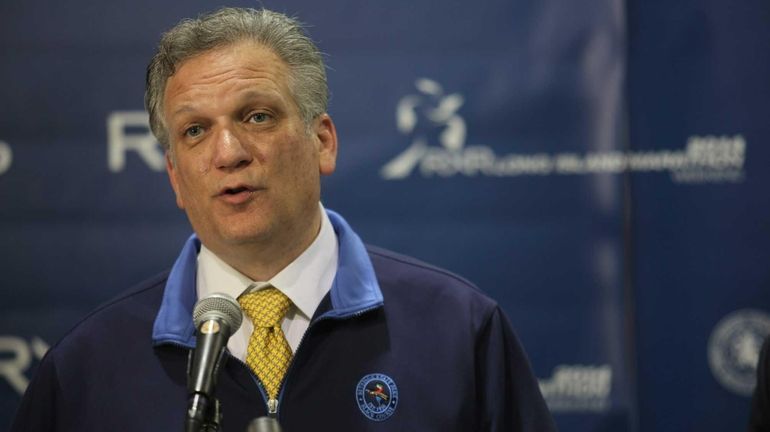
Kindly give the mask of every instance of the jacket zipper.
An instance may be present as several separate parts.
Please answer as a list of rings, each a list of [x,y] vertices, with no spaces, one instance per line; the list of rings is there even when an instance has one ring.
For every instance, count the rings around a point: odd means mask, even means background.
[[[247,370],[252,378],[253,382],[257,385],[259,391],[265,403],[269,417],[274,418],[277,416],[277,408],[278,404],[275,399],[269,399],[269,398],[263,385],[252,369],[244,362],[240,359],[234,356],[228,351],[226,351],[228,357]]]
[[[382,307],[382,305],[380,304],[356,312],[350,315],[339,317],[327,316],[323,315],[316,320],[310,323],[307,330],[303,334],[286,372],[279,387],[279,390],[277,400],[273,399],[268,401],[268,413],[274,413],[270,415],[273,418],[278,419],[278,408],[282,401],[284,393],[285,384],[294,366],[294,359],[300,351],[304,341],[311,329],[315,327],[317,323],[327,320],[342,320],[357,317],[372,310]]]
[[[279,411],[278,410],[282,400],[284,392],[284,387],[288,377],[293,368],[294,363],[294,359],[299,352],[307,335],[315,325],[319,322],[327,320],[340,320],[352,318],[360,316],[368,312],[383,307],[379,304],[356,312],[350,315],[338,317],[323,315],[311,323],[301,338],[299,343],[286,372],[279,387],[279,391],[276,399],[270,399],[265,390],[263,385],[257,376],[245,362],[234,356],[226,349],[225,352],[228,357],[243,366],[250,374],[253,380],[256,384],[266,404],[268,416],[278,420]],[[170,345],[185,349],[191,352],[194,348],[181,343],[168,341],[160,343]]]
[[[277,415],[278,400],[273,399],[269,399],[261,382],[248,365],[233,355],[226,349],[224,354],[228,357],[228,361],[231,360],[239,364],[248,371],[262,396],[268,409],[268,415],[274,419]],[[188,356],[193,352],[194,348],[188,345],[177,342],[167,341],[157,344],[160,345],[169,345],[188,351]],[[190,372],[187,370],[186,374]]]

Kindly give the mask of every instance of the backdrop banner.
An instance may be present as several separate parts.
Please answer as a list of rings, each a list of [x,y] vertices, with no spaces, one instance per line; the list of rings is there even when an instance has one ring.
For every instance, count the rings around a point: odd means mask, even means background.
[[[299,18],[327,56],[331,106],[341,143],[337,172],[323,181],[323,204],[341,213],[366,242],[417,257],[469,278],[503,306],[527,352],[560,431],[719,431],[745,428],[760,342],[770,331],[768,198],[762,187],[770,181],[761,163],[769,159],[762,141],[769,131],[770,57],[763,55],[770,37],[770,4],[754,0],[727,6],[687,0],[678,2],[617,0],[441,2],[415,0],[386,3],[295,0],[231,1],[230,6],[268,7]],[[181,19],[215,8],[210,1],[58,2],[31,0],[0,3],[0,80],[0,257],[4,274],[0,299],[0,425],[10,423],[24,390],[44,353],[95,307],[137,283],[170,267],[191,230],[168,185],[163,152],[150,132],[143,104],[145,69],[162,33]]]
[[[760,344],[770,330],[770,228],[770,201],[765,191],[770,179],[765,164],[770,158],[765,140],[770,133],[770,79],[770,57],[762,54],[770,40],[770,3],[754,0],[743,2],[737,7],[722,3],[687,0],[673,3],[658,1],[633,1],[629,7],[629,101],[631,145],[634,153],[660,155],[660,173],[634,174],[629,197],[633,210],[632,249],[636,311],[636,334],[641,430],[689,431],[746,430]]]

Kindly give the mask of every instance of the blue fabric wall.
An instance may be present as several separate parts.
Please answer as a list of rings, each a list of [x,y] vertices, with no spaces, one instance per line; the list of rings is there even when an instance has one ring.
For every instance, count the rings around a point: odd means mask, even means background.
[[[470,278],[504,306],[528,352],[545,395],[562,431],[715,431],[744,429],[759,340],[770,332],[768,275],[770,206],[765,192],[770,78],[770,5],[754,0],[733,4],[689,0],[676,2],[620,0],[440,2],[417,0],[384,3],[298,0],[264,1],[262,5],[300,17],[328,57],[331,109],[341,139],[338,171],[324,182],[323,204],[342,213],[367,242],[416,256]],[[191,228],[175,203],[163,171],[161,151],[149,133],[142,104],[145,68],[160,34],[181,19],[215,7],[206,1],[117,3],[28,1],[0,3],[0,270],[0,424],[10,421],[23,389],[44,351],[92,308],[135,283],[170,266]],[[253,2],[235,1],[230,6],[254,6]]]

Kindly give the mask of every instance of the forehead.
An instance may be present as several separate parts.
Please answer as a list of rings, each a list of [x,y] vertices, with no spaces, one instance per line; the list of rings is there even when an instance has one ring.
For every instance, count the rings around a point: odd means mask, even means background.
[[[167,81],[164,93],[164,99],[167,103],[184,96],[194,97],[198,92],[238,90],[244,87],[261,87],[274,90],[288,96],[288,65],[271,50],[262,45],[252,41],[242,41],[205,51],[181,62]]]

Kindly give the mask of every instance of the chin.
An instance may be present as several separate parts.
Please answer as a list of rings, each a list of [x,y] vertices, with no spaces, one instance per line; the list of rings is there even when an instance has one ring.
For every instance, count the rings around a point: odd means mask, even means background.
[[[235,245],[241,245],[257,243],[263,243],[269,239],[269,235],[265,231],[253,229],[254,230],[241,230],[225,233],[221,236],[224,244]]]
[[[269,240],[270,236],[267,227],[257,224],[252,220],[250,224],[240,224],[236,222],[223,222],[215,226],[210,224],[203,229],[193,226],[194,229],[198,236],[204,244],[209,245],[210,244],[219,249],[257,243],[263,244]]]

